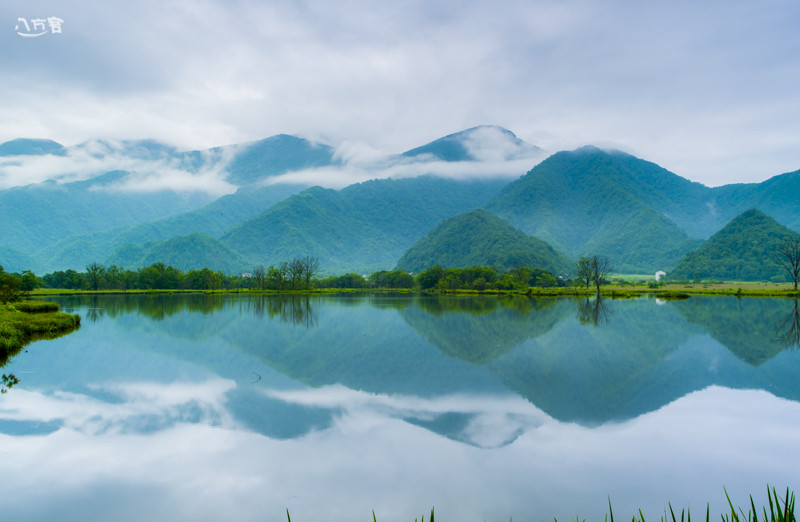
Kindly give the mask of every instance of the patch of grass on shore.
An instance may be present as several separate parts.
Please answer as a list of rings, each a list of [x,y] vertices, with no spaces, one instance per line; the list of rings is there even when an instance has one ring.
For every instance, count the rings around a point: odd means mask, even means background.
[[[35,301],[24,301],[0,306],[0,366],[5,365],[9,358],[17,354],[23,346],[33,341],[43,339],[51,339],[69,333],[80,326],[80,316],[58,312],[58,305],[54,303],[47,303]]]

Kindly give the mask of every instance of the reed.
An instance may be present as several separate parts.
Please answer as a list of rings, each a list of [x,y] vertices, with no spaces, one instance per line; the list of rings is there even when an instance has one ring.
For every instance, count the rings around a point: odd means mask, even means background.
[[[749,509],[746,513],[742,508],[736,508],[725,489],[726,498],[730,509],[730,513],[721,513],[722,522],[797,522],[795,511],[795,494],[787,488],[785,496],[781,497],[774,488],[767,486],[768,506],[763,506],[761,512],[756,508],[754,498],[750,495]],[[669,513],[665,512],[660,518],[660,522],[692,522],[691,513],[688,509],[679,511],[681,515],[677,515],[670,502],[668,506]],[[646,518],[640,508],[637,514],[633,515],[632,522],[646,522]],[[610,498],[608,508],[609,512],[605,518],[605,522],[614,522],[614,514]],[[710,507],[708,504],[705,511],[705,522],[710,522]],[[434,509],[432,508],[430,514],[429,522],[434,522]],[[372,512],[373,522],[378,522],[374,510]],[[292,522],[288,509],[286,511],[288,522]],[[425,522],[424,514],[421,520],[415,518],[415,522]],[[576,516],[575,522],[586,522]],[[559,522],[555,518],[553,522]]]

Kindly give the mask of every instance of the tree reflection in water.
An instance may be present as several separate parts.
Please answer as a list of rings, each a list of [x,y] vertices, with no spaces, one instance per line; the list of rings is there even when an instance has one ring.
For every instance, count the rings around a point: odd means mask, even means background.
[[[794,299],[792,311],[786,316],[785,320],[778,330],[778,339],[786,348],[793,349],[800,349],[800,307],[798,304],[800,300]]]
[[[252,297],[248,302],[248,304],[255,316],[262,318],[266,316],[270,318],[277,318],[284,322],[309,328],[317,326],[317,320],[312,303],[311,297],[307,295],[264,295]]]
[[[608,323],[612,311],[605,305],[605,300],[598,294],[593,300],[588,297],[581,301],[578,301],[577,312],[577,318],[581,324],[590,324],[597,326]]]

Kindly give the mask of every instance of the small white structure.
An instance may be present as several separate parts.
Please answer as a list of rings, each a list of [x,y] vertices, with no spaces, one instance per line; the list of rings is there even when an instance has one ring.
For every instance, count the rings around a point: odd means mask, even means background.
[[[663,271],[658,271],[655,273],[655,277],[656,281],[660,281],[662,277],[665,277],[666,275],[667,274]]]

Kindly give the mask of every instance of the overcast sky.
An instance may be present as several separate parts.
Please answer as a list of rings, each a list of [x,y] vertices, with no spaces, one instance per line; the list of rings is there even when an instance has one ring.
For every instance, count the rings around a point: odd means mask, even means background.
[[[19,137],[50,138],[68,146],[90,139],[154,138],[187,149],[200,149],[289,133],[356,150],[362,147],[394,154],[468,127],[484,124],[502,125],[527,141],[552,152],[588,144],[619,148],[656,163],[682,176],[709,185],[757,181],[800,167],[800,3],[793,0],[650,1],[428,0],[247,1],[227,0],[174,1],[60,0],[50,2],[13,0],[0,3],[0,142]],[[32,37],[18,35],[38,33],[31,20],[61,18],[60,33],[46,23],[44,35]]]

